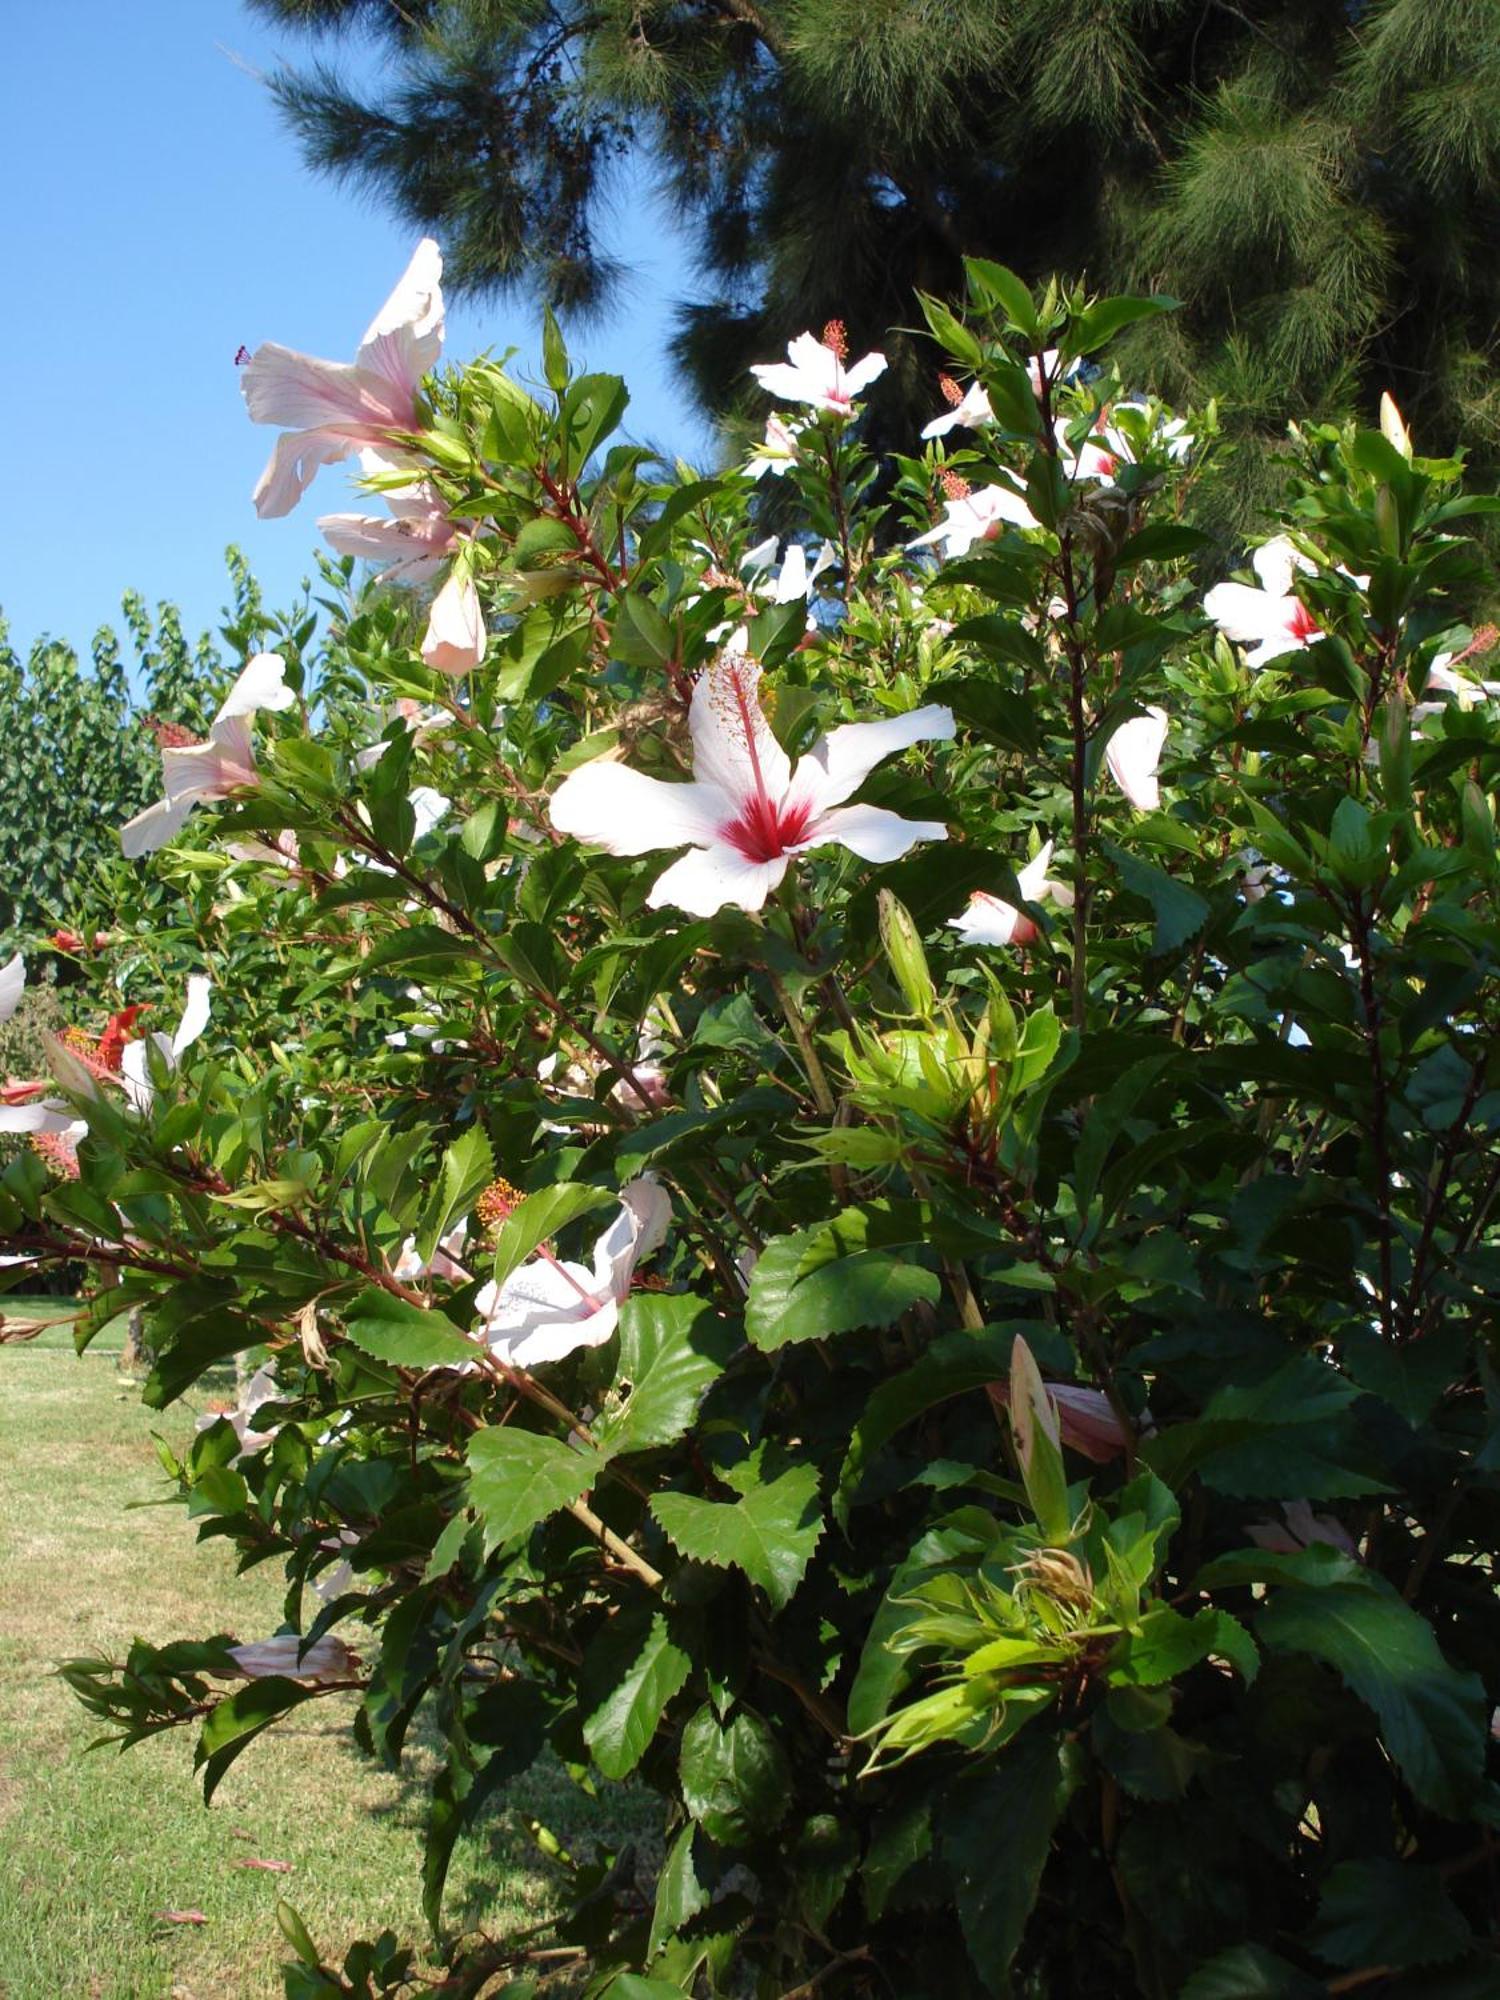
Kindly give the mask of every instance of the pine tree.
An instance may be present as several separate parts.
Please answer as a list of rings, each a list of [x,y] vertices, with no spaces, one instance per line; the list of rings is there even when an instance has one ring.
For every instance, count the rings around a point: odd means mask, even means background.
[[[1500,309],[1500,0],[765,0],[357,0],[250,0],[283,27],[376,38],[390,57],[374,94],[352,91],[329,64],[280,75],[273,85],[311,163],[376,193],[405,218],[442,233],[456,289],[478,293],[521,287],[575,311],[604,305],[619,274],[597,247],[598,221],[620,161],[633,153],[674,205],[699,250],[703,293],[681,302],[677,351],[702,402],[720,412],[744,394],[744,369],[801,330],[840,316],[857,344],[884,343],[894,364],[882,388],[885,422],[902,426],[932,403],[933,356],[911,335],[914,291],[956,292],[964,253],[998,257],[1032,278],[1056,269],[1102,286],[1166,289],[1185,301],[1181,314],[1143,329],[1127,359],[1140,382],[1180,398],[1218,395],[1228,429],[1279,432],[1289,414],[1367,408],[1389,386],[1431,450],[1461,438],[1500,458],[1500,391],[1491,344]]]

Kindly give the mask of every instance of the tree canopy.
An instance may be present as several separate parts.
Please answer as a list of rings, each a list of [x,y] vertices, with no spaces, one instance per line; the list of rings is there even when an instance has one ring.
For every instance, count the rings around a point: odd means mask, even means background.
[[[1279,430],[1291,412],[1365,407],[1387,386],[1435,443],[1462,434],[1484,454],[1500,442],[1491,342],[1500,304],[1493,245],[1500,220],[1500,6],[1494,1],[1226,0],[410,0],[249,0],[259,14],[322,40],[321,61],[283,71],[272,85],[310,163],[375,193],[403,217],[443,234],[454,288],[471,293],[529,290],[565,310],[603,306],[621,270],[600,245],[600,222],[624,161],[631,156],[687,227],[700,261],[692,294],[681,301],[677,353],[701,401],[721,412],[743,393],[744,367],[803,329],[840,317],[859,347],[885,341],[893,363],[872,410],[902,424],[931,399],[934,357],[909,336],[915,290],[955,296],[965,253],[997,257],[1032,279],[1057,270],[1115,287],[1174,292],[1188,308],[1123,352],[1143,384],[1181,399],[1219,398],[1228,427]],[[373,83],[356,87],[336,58],[367,37],[386,55]]]

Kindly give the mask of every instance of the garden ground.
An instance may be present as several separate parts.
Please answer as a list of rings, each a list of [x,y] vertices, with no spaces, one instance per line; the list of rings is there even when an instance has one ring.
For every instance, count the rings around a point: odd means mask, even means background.
[[[96,1727],[52,1669],[63,1657],[121,1653],[135,1634],[159,1642],[231,1629],[240,1640],[270,1634],[280,1622],[281,1586],[273,1564],[232,1585],[233,1553],[220,1542],[197,1546],[180,1506],[154,1504],[169,1490],[152,1448],[153,1429],[180,1448],[204,1399],[151,1413],[118,1367],[118,1329],[112,1329],[79,1360],[63,1326],[0,1354],[0,2000],[256,2000],[282,1992],[278,1963],[291,1955],[274,1925],[277,1898],[293,1902],[326,1954],[385,1925],[420,1940],[418,1819],[424,1795],[412,1776],[386,1773],[359,1755],[347,1734],[353,1699],[341,1694],[312,1705],[250,1747],[205,1810],[192,1769],[192,1733],[170,1733],[122,1755],[110,1748],[83,1755]],[[450,1919],[487,1928],[535,1919],[549,1907],[549,1871],[524,1831],[527,1816],[540,1819],[570,1843],[604,1832],[605,1814],[554,1766],[533,1773],[455,1854],[446,1909]],[[6,1316],[53,1316],[57,1303],[5,1299]]]

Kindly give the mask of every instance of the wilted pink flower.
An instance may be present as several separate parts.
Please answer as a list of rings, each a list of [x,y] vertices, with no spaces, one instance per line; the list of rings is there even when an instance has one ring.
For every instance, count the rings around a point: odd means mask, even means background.
[[[383,448],[420,427],[415,395],[422,377],[438,363],[444,334],[440,252],[433,239],[423,238],[396,287],[368,329],[352,365],[326,361],[268,342],[255,349],[240,380],[252,421],[287,426],[254,493],[256,510],[263,517],[282,516],[293,508],[320,465],[341,460],[362,447]]]
[[[788,363],[756,364],[750,370],[763,389],[782,400],[806,404],[818,409],[844,416],[852,414],[853,399],[883,373],[887,365],[884,355],[873,351],[849,368],[839,350],[841,330],[832,322],[821,341],[808,331],[788,343]]]
[[[1102,1463],[1124,1451],[1127,1435],[1104,1392],[1076,1385],[1047,1382],[1041,1385],[1054,1416],[1061,1441],[1092,1461]],[[992,1401],[1004,1406],[1011,1401],[1010,1384],[996,1381],[987,1386]]]
[[[165,799],[132,818],[120,831],[123,854],[132,859],[154,851],[181,830],[196,802],[219,799],[256,782],[252,721],[258,710],[283,711],[295,704],[295,692],[284,684],[284,660],[276,653],[261,653],[249,659],[211,725],[207,743],[166,747],[162,752]]]
[[[1157,771],[1169,724],[1167,712],[1159,707],[1151,706],[1143,714],[1129,719],[1113,732],[1105,747],[1106,763],[1112,777],[1129,802],[1139,810],[1156,810],[1161,802]]]
[[[1316,1543],[1326,1544],[1353,1558],[1358,1559],[1357,1545],[1342,1524],[1332,1516],[1315,1514],[1306,1499],[1282,1503],[1283,1523],[1263,1522],[1248,1524],[1247,1532],[1253,1542],[1272,1553],[1293,1554]]]
[[[947,838],[942,823],[906,821],[887,809],[845,803],[879,761],[919,741],[950,738],[955,726],[951,710],[934,704],[881,722],[840,726],[818,742],[793,770],[759,704],[760,667],[745,652],[746,636],[742,628],[694,688],[690,720],[696,777],[689,783],[666,783],[604,758],[587,764],[564,779],[550,803],[552,823],[560,830],[624,856],[687,845],[690,851],[658,878],[646,899],[652,907],[670,906],[705,917],[729,903],[753,912],[781,882],[792,859],[819,845],[838,843],[871,862],[894,861],[919,842]]]
[[[963,943],[1001,946],[1010,945],[1025,946],[1037,936],[1037,925],[1020,910],[1000,898],[982,891],[972,892],[964,914],[949,921],[949,927],[960,931]],[[1054,845],[1049,840],[1016,877],[1024,902],[1038,904],[1050,899],[1063,908],[1071,908],[1075,900],[1072,885],[1050,879],[1047,874]]]
[[[359,1666],[358,1657],[341,1638],[329,1634],[307,1645],[298,1634],[283,1634],[261,1641],[228,1649],[242,1677],[253,1679],[279,1676],[318,1683],[335,1683],[353,1679]]]

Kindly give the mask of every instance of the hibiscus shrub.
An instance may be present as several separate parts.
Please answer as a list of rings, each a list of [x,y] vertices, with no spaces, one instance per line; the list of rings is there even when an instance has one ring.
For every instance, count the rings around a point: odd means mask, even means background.
[[[831,327],[757,373],[779,406],[747,467],[703,478],[618,440],[624,386],[571,371],[553,327],[536,396],[491,362],[441,370],[437,251],[426,244],[350,369],[263,347],[245,370],[252,415],[286,426],[259,499],[289,506],[321,463],[357,452],[391,515],[332,518],[335,545],[396,566],[350,599],[316,657],[307,632],[248,662],[205,743],[165,750],[165,798],[127,837],[184,896],[175,954],[213,985],[157,997],[151,1035],[57,1051],[55,1081],[13,1084],[3,1118],[47,1140],[3,1173],[0,1218],[12,1254],[92,1266],[78,1340],[129,1302],[154,1358],[145,1397],[163,1409],[235,1353],[270,1348],[250,1395],[166,1468],[199,1530],[287,1573],[284,1631],[155,1640],[66,1670],[86,1704],[125,1737],[194,1730],[207,1796],[256,1735],[315,1699],[352,1700],[358,1741],[394,1765],[419,1719],[441,1751],[426,1817],[424,1883],[452,1994],[572,1988],[625,2000],[703,1993],[1098,1996],[1493,1993],[1497,1976],[1490,1712],[1500,1686],[1500,1385],[1495,1370],[1497,712],[1471,615],[1486,592],[1458,460],[1419,457],[1391,404],[1377,429],[1309,427],[1292,441],[1287,504],[1236,583],[1192,517],[1214,425],[1123,394],[1104,356],[1112,333],[1168,302],[1030,293],[1003,268],[973,264],[970,310],[926,309],[957,379],[925,445],[883,467],[861,449],[857,390],[880,370]],[[444,1930],[443,1875],[456,1838],[548,1746],[582,1785],[644,1787],[661,1799],[659,1852],[570,1854],[542,1835],[560,1914],[539,1932],[499,1939]],[[333,1965],[285,1907],[292,1995],[391,1993],[420,1976],[389,1934]],[[753,544],[770,495],[793,540]],[[110,951],[89,962],[108,1016]]]

